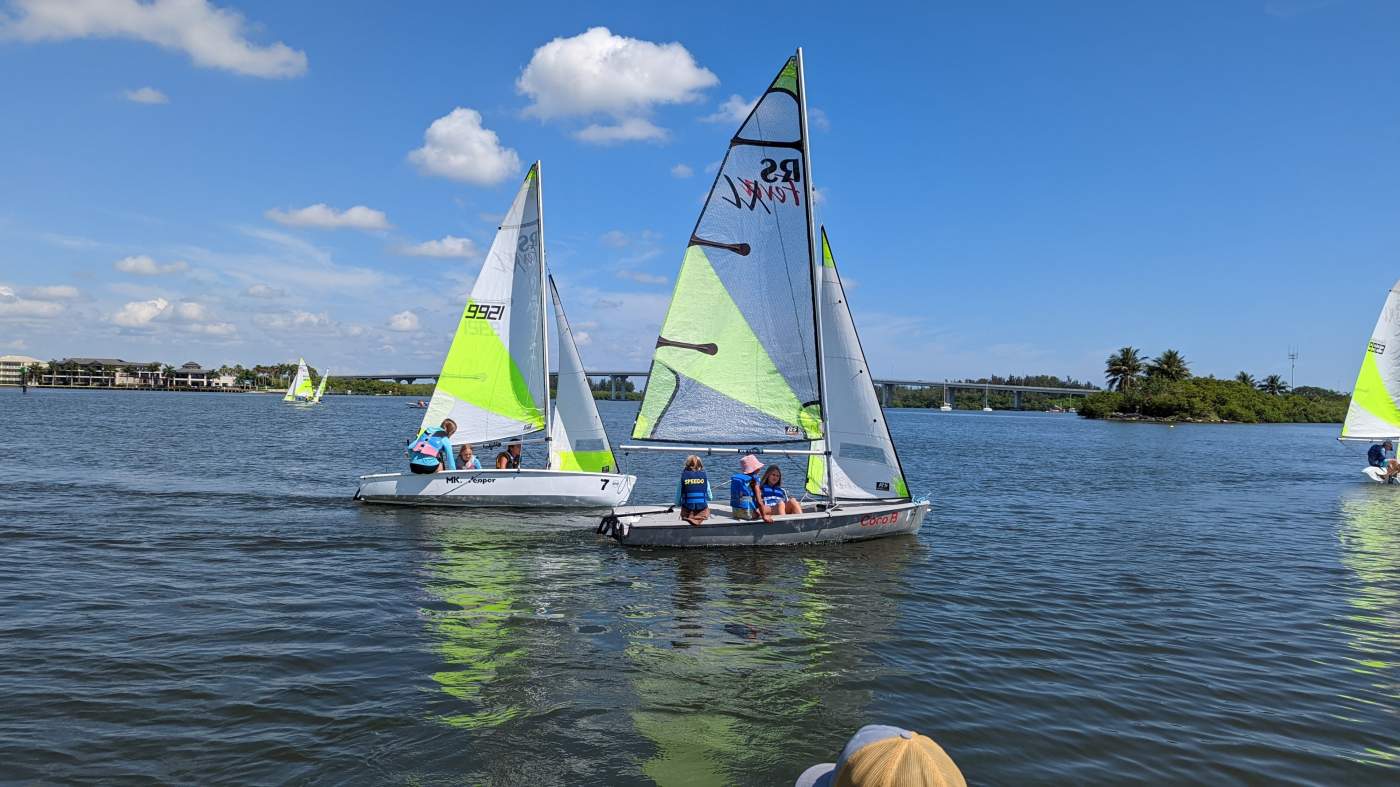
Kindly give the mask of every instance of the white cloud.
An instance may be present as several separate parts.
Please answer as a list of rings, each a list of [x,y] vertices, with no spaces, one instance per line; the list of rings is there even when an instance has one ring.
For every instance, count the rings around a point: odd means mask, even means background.
[[[600,242],[605,246],[612,248],[623,248],[630,244],[630,240],[624,232],[614,229],[603,234],[600,238]]]
[[[545,119],[605,113],[620,117],[644,113],[657,104],[693,102],[701,97],[698,91],[719,83],[715,74],[697,65],[690,53],[679,43],[659,44],[616,35],[605,27],[594,27],[572,38],[556,38],[536,50],[516,83],[518,92],[533,99],[525,114]]]
[[[266,217],[283,225],[324,229],[350,228],[364,230],[386,230],[391,227],[384,212],[361,205],[354,206],[344,211],[338,211],[323,203],[317,203],[306,207],[287,211],[272,209],[265,212]]]
[[[819,108],[813,107],[808,109],[809,122],[812,128],[822,131],[826,131],[830,129],[830,123],[828,117],[824,111]]]
[[[233,324],[225,322],[215,322],[213,323],[201,323],[184,326],[183,330],[193,333],[211,336],[224,337],[235,335],[237,329]]]
[[[133,90],[128,90],[123,93],[126,99],[135,103],[148,104],[165,104],[169,103],[169,99],[167,95],[158,89],[148,86]]]
[[[418,256],[438,258],[453,258],[472,259],[480,256],[480,251],[472,239],[447,235],[440,239],[427,241],[413,245],[403,246],[398,249],[398,253],[407,256]]]
[[[617,277],[630,280],[643,284],[664,285],[669,281],[668,277],[660,275],[651,274],[643,272],[624,269],[617,271]]]
[[[307,70],[307,55],[280,42],[268,45],[257,45],[245,37],[250,25],[235,11],[211,5],[207,0],[155,0],[148,2],[133,0],[11,0],[19,14],[0,24],[0,36],[29,42],[65,40],[83,38],[124,38],[142,41],[188,54],[197,66],[222,69],[251,76],[277,78],[300,76]]]
[[[184,301],[174,305],[174,315],[182,320],[193,322],[200,322],[208,319],[208,312],[206,307],[202,304],[196,302]]]
[[[39,286],[26,288],[24,292],[27,297],[34,300],[49,301],[71,300],[80,297],[79,289],[70,285],[52,285],[50,286]]]
[[[409,158],[423,174],[435,175],[478,185],[493,185],[501,182],[520,170],[521,162],[515,150],[502,147],[496,133],[483,127],[481,114],[473,109],[458,107],[447,115],[435,120],[424,133],[424,146],[410,152]]]
[[[263,283],[257,283],[250,286],[245,290],[244,294],[249,297],[269,299],[284,297],[288,294],[285,289],[275,288]]]
[[[166,299],[158,297],[147,301],[129,302],[122,307],[111,319],[114,324],[124,327],[145,327],[165,313],[171,304]]]
[[[592,337],[588,331],[572,331],[571,334],[575,345],[580,347],[592,344]]]
[[[741,123],[745,121],[757,103],[757,99],[747,100],[737,94],[731,94],[726,100],[722,102],[715,113],[701,118],[703,122],[722,123]]]
[[[668,132],[643,118],[632,117],[624,119],[614,124],[591,124],[573,134],[576,139],[593,144],[606,145],[632,141],[645,141],[660,142],[668,139]]]
[[[416,331],[419,326],[419,320],[416,314],[408,310],[390,316],[388,323],[388,328],[394,331],[405,332]]]
[[[144,276],[154,276],[180,272],[188,270],[188,264],[183,261],[177,261],[166,264],[159,264],[147,255],[127,256],[113,263],[113,268],[121,272]]]
[[[46,318],[56,316],[64,310],[63,305],[41,300],[33,300],[20,297],[12,287],[0,285],[0,318]]]
[[[812,202],[813,206],[825,204],[827,198],[825,192],[813,185],[812,190]]]
[[[291,328],[325,328],[332,327],[333,323],[326,312],[314,313],[299,310],[286,313],[275,314],[265,313],[255,316],[255,321],[264,326],[276,330]]]
[[[688,178],[693,176],[694,170],[689,166],[683,163],[679,163],[672,167],[670,171],[673,176],[674,177],[682,179]]]

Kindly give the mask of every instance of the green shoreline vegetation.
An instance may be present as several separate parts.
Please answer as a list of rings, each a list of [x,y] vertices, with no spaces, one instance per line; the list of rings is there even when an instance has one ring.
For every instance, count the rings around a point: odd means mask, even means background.
[[[1183,356],[1176,350],[1166,350],[1154,359],[1144,359],[1136,347],[1122,347],[1107,359],[1105,375],[1109,390],[1089,395],[1079,404],[1078,413],[1090,419],[1151,420],[1215,423],[1339,423],[1344,420],[1350,398],[1348,394],[1317,387],[1301,386],[1293,390],[1281,375],[1271,374],[1259,380],[1243,370],[1230,380],[1193,376]]]

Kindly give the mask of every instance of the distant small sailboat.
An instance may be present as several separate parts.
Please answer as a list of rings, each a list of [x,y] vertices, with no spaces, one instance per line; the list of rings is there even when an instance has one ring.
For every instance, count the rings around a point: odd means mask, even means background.
[[[649,379],[631,436],[646,443],[623,448],[737,457],[748,452],[807,457],[806,491],[816,499],[802,501],[802,513],[776,516],[771,523],[740,518],[727,503],[711,503],[712,516],[696,527],[666,505],[616,507],[598,527],[624,545],[645,547],[750,546],[855,541],[916,532],[930,504],[912,499],[890,437],[825,234],[814,224],[802,53],[800,49],[784,65],[732,139],[686,249],[670,305],[655,346]]]
[[[311,400],[315,395],[315,390],[305,359],[300,357],[297,370],[283,397],[283,402],[305,402]]]
[[[950,412],[954,409],[951,404],[945,402],[938,408],[942,412]]]
[[[497,446],[542,433],[549,454],[546,469],[463,469],[425,474],[387,473],[362,476],[354,499],[364,502],[405,505],[579,508],[606,508],[626,502],[636,478],[619,472],[559,298],[546,268],[539,161],[530,169],[498,231],[466,304],[419,429],[434,428],[450,417],[458,426],[451,445]],[[548,308],[546,291],[552,295],[559,341],[556,397],[550,397]]]
[[[328,378],[330,377],[328,369],[322,376],[310,403],[319,403],[326,390]]]
[[[1387,440],[1400,442],[1400,385],[1400,281],[1390,289],[1365,349],[1345,420],[1338,439],[1342,441],[1375,443]],[[1367,465],[1361,472],[1372,481],[1383,482],[1385,470]]]

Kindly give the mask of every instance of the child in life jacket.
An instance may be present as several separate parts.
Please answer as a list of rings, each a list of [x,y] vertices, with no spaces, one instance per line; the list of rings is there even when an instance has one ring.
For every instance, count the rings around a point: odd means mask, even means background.
[[[781,469],[776,465],[769,465],[764,471],[759,482],[758,487],[761,502],[760,511],[766,510],[769,515],[774,516],[788,514],[798,514],[802,513],[800,503],[789,495],[782,485],[782,476]]]
[[[416,437],[409,441],[406,453],[410,459],[409,469],[416,474],[429,474],[437,472],[441,469],[456,470],[456,465],[449,437],[456,432],[456,423],[451,419],[445,419],[440,427],[429,427],[420,432]]]
[[[695,455],[690,455],[685,459],[676,495],[676,504],[680,506],[680,518],[695,526],[699,526],[710,516],[709,503],[713,496],[701,459]]]

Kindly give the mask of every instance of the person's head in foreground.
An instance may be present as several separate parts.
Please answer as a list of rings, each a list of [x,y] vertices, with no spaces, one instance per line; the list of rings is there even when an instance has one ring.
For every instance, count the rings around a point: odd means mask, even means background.
[[[1394,447],[1392,442],[1390,440],[1386,440],[1381,444],[1383,449],[1389,450],[1393,450]]]
[[[849,740],[835,763],[825,763],[810,767],[799,776],[793,787],[965,787],[966,781],[956,765],[943,749],[931,739],[917,733],[888,725],[865,725]]]
[[[441,424],[441,428],[450,438],[457,430],[457,425],[455,421],[449,418],[444,420]]]

